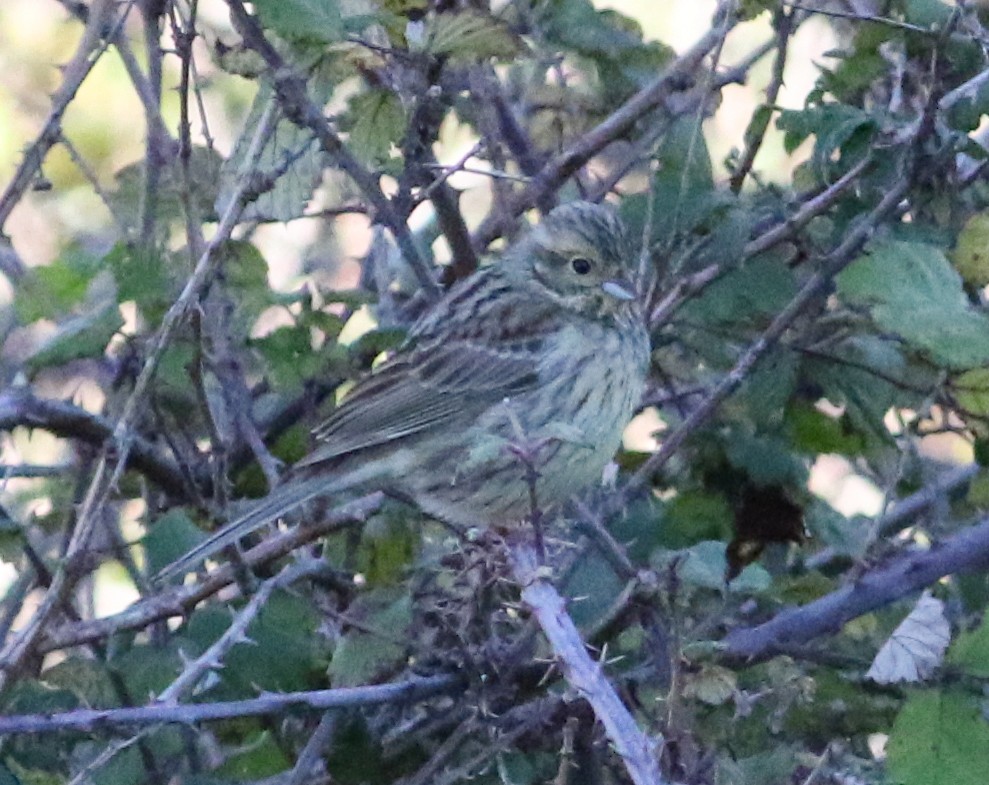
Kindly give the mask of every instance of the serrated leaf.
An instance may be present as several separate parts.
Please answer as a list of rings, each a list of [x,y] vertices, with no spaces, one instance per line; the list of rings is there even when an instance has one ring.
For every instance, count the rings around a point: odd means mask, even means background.
[[[720,706],[730,701],[737,689],[737,677],[735,673],[727,668],[715,665],[705,665],[697,672],[689,674],[683,687],[683,697],[697,700],[712,706]]]
[[[157,190],[156,210],[159,229],[165,231],[169,222],[183,218],[185,197],[189,197],[198,219],[207,221],[215,218],[214,206],[219,182],[218,174],[223,160],[215,149],[198,146],[193,148],[189,168],[190,180],[187,185],[182,162],[174,159],[159,167],[159,178]],[[125,166],[115,173],[116,188],[110,193],[110,204],[119,220],[129,226],[137,226],[141,218],[145,179],[144,168],[145,164],[143,160]]]
[[[182,508],[174,508],[150,524],[147,532],[141,541],[145,552],[146,570],[153,575],[186,553],[205,539],[207,535],[195,525]]]
[[[494,57],[508,58],[517,55],[522,49],[522,42],[505,23],[489,15],[472,10],[465,10],[456,12],[438,13],[428,19],[425,37],[425,51],[437,55],[446,55],[455,61],[479,61]]]
[[[328,43],[332,43],[340,40],[343,32],[343,21],[338,0],[254,0],[254,6],[266,26],[282,37],[293,39],[312,40]]]
[[[989,727],[973,697],[952,691],[926,690],[913,694],[903,707],[893,725],[887,746],[887,764],[891,780],[907,785],[983,785],[989,766]]]
[[[274,776],[290,767],[292,762],[286,757],[284,748],[279,744],[270,731],[266,730],[251,735],[213,774],[238,782],[252,781]]]
[[[269,189],[257,195],[243,210],[240,220],[288,221],[302,216],[329,160],[309,129],[303,128],[286,119],[279,119],[271,136],[257,153],[248,161],[255,131],[262,117],[275,99],[270,84],[262,82],[230,156],[223,164],[219,173],[219,187],[215,203],[216,213],[222,215],[228,208],[236,187],[246,169],[264,176],[279,174]],[[319,106],[325,102],[332,91],[332,85],[318,72],[309,83],[309,94]]]
[[[90,254],[70,247],[50,265],[31,268],[18,283],[14,305],[20,321],[26,323],[45,318],[62,319],[70,309],[84,299],[91,281],[100,269],[99,261]]]
[[[965,282],[973,286],[980,287],[989,285],[989,212],[982,212],[974,215],[967,221],[958,236],[955,248],[950,255],[955,266]]]
[[[721,590],[728,589],[745,593],[763,591],[772,583],[771,578],[764,568],[755,564],[750,564],[735,578],[729,583],[725,580],[728,573],[728,563],[725,543],[718,541],[705,541],[678,552],[666,552],[654,554],[651,563],[655,569],[664,569],[674,561],[677,565],[677,574],[684,584],[698,588]]]
[[[880,684],[886,684],[923,681],[942,663],[944,653],[950,641],[950,626],[944,614],[944,603],[925,592],[908,615],[897,627],[880,649],[865,676]]]
[[[172,301],[172,287],[165,260],[161,253],[154,249],[135,247],[119,241],[103,259],[112,271],[117,285],[117,296],[118,302],[134,301],[147,317],[157,321]]]
[[[404,594],[395,599],[388,601],[395,593],[382,591],[366,594],[349,612],[352,617],[358,617],[365,628],[376,632],[368,632],[352,627],[339,642],[334,650],[329,670],[333,687],[357,686],[371,682],[375,676],[384,670],[395,667],[405,658],[404,636],[412,620],[412,609],[410,597]]]
[[[399,99],[393,91],[382,89],[372,89],[355,95],[350,101],[346,126],[349,131],[349,145],[351,150],[361,161],[370,166],[379,165],[388,158],[392,146],[400,143],[406,128],[405,112]]]
[[[947,658],[947,662],[964,670],[966,674],[981,679],[989,678],[989,616],[984,616],[978,626],[972,631],[963,631],[952,644],[949,650]]]
[[[951,386],[958,404],[965,413],[979,418],[984,417],[989,417],[989,368],[975,368],[959,375],[952,380]]]
[[[558,3],[546,4],[544,17],[541,21],[547,39],[585,55],[612,55],[629,50],[639,44],[641,37],[615,24],[616,18],[596,9],[589,0],[564,0]]]
[[[33,372],[42,368],[62,365],[73,360],[102,356],[109,341],[124,323],[116,303],[111,303],[102,308],[68,320],[59,326],[57,332],[26,360],[26,364]]]
[[[873,319],[881,329],[894,332],[947,368],[961,370],[989,363],[989,319],[971,307],[964,293],[960,277],[940,250],[924,244],[892,241],[877,244],[838,276],[838,289],[845,302],[869,307]]]

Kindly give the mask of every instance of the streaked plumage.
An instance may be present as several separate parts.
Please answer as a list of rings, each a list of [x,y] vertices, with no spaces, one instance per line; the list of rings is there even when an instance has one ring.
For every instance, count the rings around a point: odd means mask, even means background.
[[[550,508],[597,480],[620,443],[621,434],[640,397],[648,364],[648,336],[628,278],[635,255],[621,222],[609,208],[580,202],[559,207],[497,262],[456,285],[414,325],[403,348],[357,386],[314,433],[318,447],[295,467],[289,479],[241,519],[237,519],[165,571],[174,575],[311,498],[353,489],[379,489],[416,503],[425,513],[460,526],[512,524],[531,511],[525,467],[512,446],[530,451],[539,475],[536,487],[540,506]]]

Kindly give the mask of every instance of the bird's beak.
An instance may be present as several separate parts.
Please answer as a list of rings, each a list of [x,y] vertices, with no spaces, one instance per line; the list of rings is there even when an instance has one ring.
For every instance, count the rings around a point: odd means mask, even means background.
[[[631,301],[636,299],[635,287],[630,281],[622,279],[605,280],[602,284],[602,289],[609,295],[621,301]]]

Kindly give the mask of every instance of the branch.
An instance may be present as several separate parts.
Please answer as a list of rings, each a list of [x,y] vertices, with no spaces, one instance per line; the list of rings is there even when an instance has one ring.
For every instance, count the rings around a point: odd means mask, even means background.
[[[203,721],[272,715],[299,708],[320,711],[335,709],[411,702],[434,696],[463,690],[464,681],[459,675],[437,675],[381,685],[331,689],[280,694],[271,693],[247,700],[181,705],[158,705],[109,709],[84,709],[52,714],[13,715],[0,717],[0,736],[16,734],[71,730],[84,731],[112,730],[117,728],[171,723],[190,724]]]
[[[716,47],[736,21],[735,15],[726,14],[723,23],[714,25],[694,46],[674,60],[665,71],[594,128],[574,141],[567,149],[552,158],[533,178],[529,185],[509,200],[504,213],[500,212],[487,218],[476,231],[473,240],[474,247],[482,250],[509,228],[510,223],[524,211],[537,205],[547,194],[552,192],[606,146],[626,134],[638,120],[660,105],[674,92],[682,89],[693,80],[705,56]]]
[[[376,177],[361,165],[339,138],[320,109],[309,98],[305,81],[264,36],[264,32],[254,17],[248,14],[241,0],[228,0],[232,18],[246,45],[258,53],[269,67],[279,105],[287,118],[300,127],[313,131],[322,148],[353,181],[373,206],[376,218],[390,230],[423,289],[431,299],[439,297],[440,289],[428,265],[420,253],[405,222],[396,212],[391,202],[382,191]]]
[[[0,392],[0,431],[8,431],[17,427],[40,428],[62,438],[76,439],[99,449],[113,438],[113,425],[105,418],[87,411],[73,404],[36,397],[27,387],[13,387]],[[187,500],[192,498],[188,478],[177,463],[158,452],[152,443],[140,436],[135,435],[126,466],[139,471],[173,497]],[[208,477],[197,477],[195,482],[205,489],[209,487]]]
[[[102,639],[123,631],[142,629],[155,622],[186,615],[200,602],[236,582],[234,565],[224,564],[201,581],[164,591],[156,595],[145,598],[119,613],[97,619],[67,624],[47,631],[36,646],[40,654]],[[382,493],[373,493],[331,511],[316,523],[301,524],[275,536],[266,539],[243,555],[243,564],[249,568],[261,566],[325,535],[366,521],[369,516],[379,509],[384,497]]]
[[[85,552],[109,489],[114,487],[120,478],[136,439],[133,429],[144,402],[148,387],[157,370],[160,360],[190,308],[198,300],[220,257],[215,251],[229,239],[242,211],[246,192],[251,180],[249,169],[241,172],[227,208],[222,216],[214,236],[204,251],[182,291],[166,313],[143,366],[113,431],[115,456],[109,446],[104,448],[83,502],[62,563],[32,618],[0,652],[0,691],[28,656],[42,631],[48,626],[53,611],[63,603],[78,576],[74,574],[81,557]],[[253,160],[274,129],[275,123],[272,116],[270,122],[259,125],[252,140],[246,161]],[[116,462],[113,469],[109,468],[112,461]]]
[[[93,3],[93,9],[99,12],[91,14],[80,42],[72,58],[63,69],[63,81],[52,96],[52,107],[35,141],[27,148],[15,174],[7,188],[0,197],[0,231],[4,225],[12,210],[17,205],[43,163],[48,151],[60,140],[62,118],[80,87],[106,48],[108,39],[101,41],[104,23],[110,24],[115,31],[119,31],[127,17],[132,4],[125,4],[124,11],[117,20],[109,21],[116,5],[108,2]]]
[[[632,477],[622,493],[616,495],[616,501],[624,504],[630,494],[647,484],[650,477],[670,460],[688,438],[714,415],[720,405],[738,389],[753,370],[757,362],[777,343],[810,303],[826,292],[831,280],[853,260],[880,221],[894,211],[909,190],[912,179],[903,176],[868,215],[854,227],[836,249],[823,260],[820,267],[757,340],[753,343],[727,375],[677,429],[665,437],[661,446]]]
[[[793,649],[819,636],[838,632],[844,624],[871,611],[889,604],[925,587],[950,574],[986,568],[989,564],[989,518],[924,552],[902,556],[886,566],[868,572],[855,582],[802,607],[784,610],[772,619],[758,626],[733,630],[722,640],[720,657],[728,662],[750,664]]]
[[[663,785],[666,781],[658,768],[657,753],[663,738],[651,739],[642,732],[604,674],[600,663],[591,659],[577,629],[565,608],[563,599],[546,577],[532,545],[517,542],[509,546],[509,559],[515,579],[521,587],[521,596],[535,616],[558,660],[566,680],[593,708],[617,754],[621,757],[632,780],[638,785]]]

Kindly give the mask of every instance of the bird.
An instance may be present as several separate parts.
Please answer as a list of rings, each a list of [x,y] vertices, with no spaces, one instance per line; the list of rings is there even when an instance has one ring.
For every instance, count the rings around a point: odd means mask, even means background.
[[[650,362],[649,336],[632,277],[636,253],[627,228],[611,206],[578,201],[556,207],[496,260],[456,283],[416,321],[396,353],[363,378],[313,432],[315,449],[289,470],[285,479],[265,498],[162,571],[159,580],[186,572],[223,548],[311,500],[343,493],[380,491],[418,506],[424,514],[456,527],[510,527],[529,518],[535,502],[547,514],[602,477],[641,398]]]

